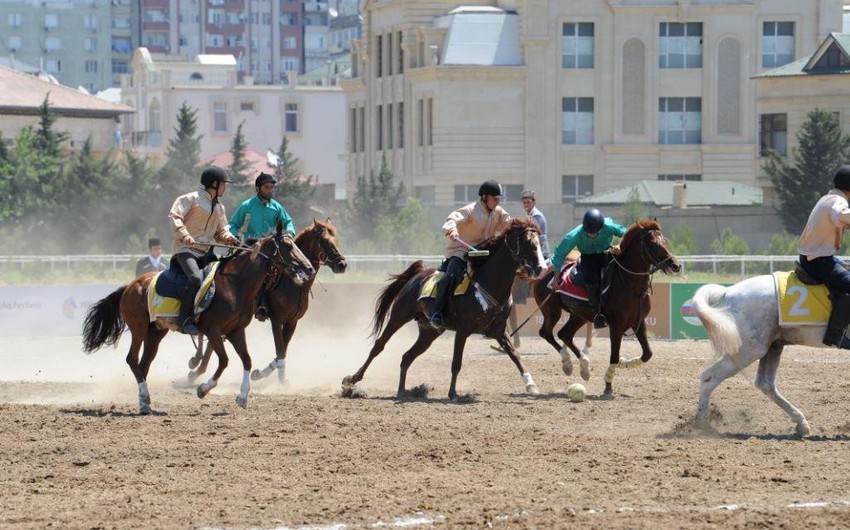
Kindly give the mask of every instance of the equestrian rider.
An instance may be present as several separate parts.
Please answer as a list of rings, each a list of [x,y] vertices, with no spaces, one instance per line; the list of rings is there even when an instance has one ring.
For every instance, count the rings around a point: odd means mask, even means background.
[[[850,272],[835,255],[839,250],[845,228],[850,225],[850,208],[847,203],[850,196],[850,165],[843,165],[837,170],[833,181],[834,187],[815,204],[798,242],[799,261],[803,270],[817,280],[826,284],[833,293],[833,306],[822,343],[832,346],[838,346],[841,342],[850,312]]]
[[[202,281],[202,268],[199,262],[213,241],[234,246],[240,242],[229,230],[224,206],[220,201],[226,190],[226,184],[232,182],[223,168],[212,166],[203,171],[200,179],[203,189],[182,195],[175,200],[169,213],[169,219],[174,231],[172,263],[177,263],[189,280],[189,284],[181,299],[180,314],[178,318],[180,332],[190,334],[199,334],[193,318],[194,301]]]
[[[582,254],[577,265],[584,278],[594,316],[594,327],[599,328],[607,326],[607,321],[601,311],[601,274],[605,261],[605,253],[612,245],[613,237],[622,237],[626,231],[625,227],[616,223],[610,218],[605,218],[599,209],[591,208],[585,212],[582,222],[565,235],[556,248],[554,254],[550,260],[550,265],[541,277],[550,271],[555,269],[557,278],[567,254],[575,248]],[[614,246],[611,252],[615,255],[619,255],[619,247]]]
[[[294,238],[295,228],[291,217],[283,206],[273,198],[274,187],[277,182],[272,175],[262,172],[255,180],[256,195],[242,202],[231,218],[229,226],[230,232],[237,235],[242,239],[259,239],[268,235],[276,229],[278,221],[282,223],[284,233]],[[266,290],[264,289],[258,294],[256,311],[255,316],[261,321],[268,319],[268,313],[266,301]]]
[[[511,217],[500,205],[503,193],[501,184],[494,180],[487,180],[478,188],[479,199],[451,213],[442,227],[443,232],[449,240],[444,252],[445,258],[440,268],[445,274],[438,283],[436,288],[437,294],[428,320],[434,329],[441,331],[445,330],[443,312],[447,299],[462,279],[466,269],[466,259],[467,249],[461,242],[474,246],[502,232],[508,227]]]

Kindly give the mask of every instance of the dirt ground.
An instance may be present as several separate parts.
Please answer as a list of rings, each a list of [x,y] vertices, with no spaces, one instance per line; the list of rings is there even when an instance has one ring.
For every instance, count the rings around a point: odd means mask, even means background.
[[[0,528],[211,528],[220,529],[428,527],[571,528],[816,528],[850,526],[850,424],[847,415],[849,353],[787,347],[779,373],[779,389],[807,415],[814,434],[797,439],[792,421],[753,386],[753,366],[714,392],[716,436],[697,433],[689,426],[696,404],[699,375],[711,353],[705,342],[654,342],[655,358],[642,368],[617,373],[614,399],[600,399],[607,359],[608,340],[597,340],[587,402],[571,403],[564,397],[568,379],[561,373],[557,355],[538,339],[526,339],[520,350],[543,395],[527,396],[518,373],[506,357],[491,350],[485,339],[469,340],[458,391],[469,396],[458,405],[447,401],[453,335],[449,332],[412,366],[408,386],[427,385],[427,396],[396,404],[394,398],[400,355],[412,342],[413,325],[393,340],[359,386],[365,397],[341,399],[339,382],[366,359],[368,314],[348,327],[315,324],[309,313],[291,346],[286,385],[273,377],[254,386],[247,411],[235,405],[242,370],[233,359],[220,386],[201,402],[184,382],[191,346],[183,336],[167,336],[150,379],[154,416],[138,417],[136,385],[123,360],[129,340],[87,356],[80,352],[80,338],[2,338],[0,360]],[[262,367],[274,355],[268,330],[256,321],[248,330],[256,364]],[[638,355],[638,345],[633,340],[624,345],[627,358]]]

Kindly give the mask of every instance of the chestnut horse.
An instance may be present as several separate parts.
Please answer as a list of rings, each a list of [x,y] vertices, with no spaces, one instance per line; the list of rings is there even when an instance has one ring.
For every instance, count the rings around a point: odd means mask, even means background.
[[[312,287],[315,277],[308,280],[299,285],[289,277],[282,277],[267,294],[268,306],[276,353],[275,359],[263,370],[254,370],[250,376],[253,381],[269,376],[276,369],[279,381],[283,382],[285,378],[285,363],[288,347],[299,321],[308,310]],[[313,223],[296,236],[295,242],[316,271],[323,265],[327,265],[334,273],[344,273],[347,267],[347,262],[339,247],[336,227],[332,223],[329,217],[325,223],[314,219]],[[201,348],[189,362],[190,368],[198,368],[188,374],[191,382],[205,372],[212,352],[209,344],[204,352]]]
[[[278,223],[276,234],[257,241],[253,253],[249,249],[222,260],[214,280],[216,291],[209,308],[198,316],[198,327],[209,340],[218,357],[219,364],[212,378],[197,387],[197,396],[203,398],[216,385],[228,362],[223,340],[224,336],[232,343],[242,362],[244,373],[240,394],[235,398],[238,405],[246,408],[250,386],[251,361],[246,344],[245,329],[253,317],[255,298],[270,278],[282,272],[298,283],[311,280],[316,272],[289,236],[282,234],[282,225]],[[105,345],[115,345],[128,326],[131,333],[131,343],[126,360],[138,383],[140,414],[151,414],[150,395],[146,380],[149,369],[157,353],[160,342],[175,324],[159,318],[154,322],[150,321],[146,293],[155,274],[150,273],[141,276],[116,290],[90,308],[85,319],[83,333],[84,352],[90,353]],[[145,349],[139,361],[139,351],[143,344]]]
[[[651,274],[659,270],[667,274],[677,273],[680,269],[679,261],[670,251],[658,221],[640,221],[630,226],[619,245],[623,252],[618,256],[608,255],[604,278],[610,278],[610,285],[601,308],[609,323],[609,334],[611,342],[610,364],[605,374],[605,396],[613,393],[612,382],[618,367],[634,368],[650,360],[652,353],[647,338],[644,320],[650,309]],[[581,378],[589,381],[590,373],[588,356],[579,350],[573,341],[575,335],[585,322],[592,322],[594,316],[589,304],[560,294],[552,295],[552,290],[549,286],[552,277],[551,273],[534,285],[534,294],[544,319],[539,334],[559,352],[562,360],[562,370],[568,376],[572,375],[573,368],[570,351],[579,359]],[[623,336],[629,329],[633,330],[642,350],[641,358],[620,360],[620,349]],[[559,344],[553,335],[553,328],[560,319],[562,308],[570,314],[568,321],[557,334],[564,345]]]
[[[533,222],[522,219],[513,219],[507,230],[477,246],[478,250],[489,250],[490,256],[485,258],[471,258],[477,263],[468,289],[464,295],[450,296],[444,312],[446,328],[456,331],[449,398],[457,402],[456,381],[461,368],[465,342],[472,333],[480,333],[497,340],[519,370],[529,393],[539,393],[530,373],[524,367],[506,331],[506,321],[511,309],[511,287],[518,267],[524,267],[530,275],[537,276],[545,267],[540,247],[539,231]],[[396,399],[402,399],[405,391],[406,374],[413,361],[426,350],[443,331],[435,330],[428,321],[427,315],[434,302],[434,298],[420,298],[423,285],[435,273],[435,269],[426,269],[420,259],[402,273],[390,276],[392,281],[377,298],[372,336],[378,336],[363,366],[354,374],[343,379],[343,396],[350,396],[356,383],[362,380],[369,365],[384,348],[389,339],[406,323],[415,319],[419,326],[419,336],[413,346],[403,355]]]

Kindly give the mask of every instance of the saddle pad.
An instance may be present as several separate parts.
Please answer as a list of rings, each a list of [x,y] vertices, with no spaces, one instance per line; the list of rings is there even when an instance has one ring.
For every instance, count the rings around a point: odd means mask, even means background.
[[[569,264],[559,272],[561,279],[561,284],[556,291],[569,297],[584,301],[588,301],[588,295],[584,285],[579,285],[575,282],[577,269],[573,264]]]
[[[779,311],[779,326],[822,325],[828,322],[832,307],[827,287],[823,284],[815,285],[807,285],[801,282],[793,272],[789,271],[773,273]]]
[[[428,298],[434,298],[436,295],[436,289],[437,281],[446,273],[439,271],[431,275],[426,281],[423,286],[419,299]],[[462,281],[457,285],[454,291],[454,296],[462,295],[466,293],[470,284],[470,278],[468,274],[464,274]]]
[[[179,314],[181,303],[179,299],[170,297],[162,296],[156,293],[156,283],[163,271],[155,275],[148,287],[148,309],[150,322],[154,322],[157,318],[164,317],[177,317]],[[212,296],[214,293],[214,279],[219,263],[218,261],[210,265],[209,271],[205,277],[195,298],[195,313],[208,293]]]

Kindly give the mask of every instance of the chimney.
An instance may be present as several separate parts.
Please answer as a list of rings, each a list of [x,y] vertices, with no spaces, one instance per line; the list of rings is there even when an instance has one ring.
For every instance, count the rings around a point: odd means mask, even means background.
[[[673,183],[672,207],[677,208],[687,208],[687,187],[685,181],[678,181]]]

